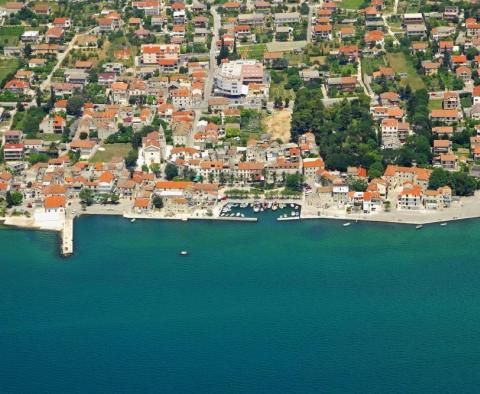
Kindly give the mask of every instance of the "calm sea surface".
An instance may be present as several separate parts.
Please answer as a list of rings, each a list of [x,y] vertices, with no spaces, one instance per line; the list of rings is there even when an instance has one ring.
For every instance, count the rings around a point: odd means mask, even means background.
[[[480,221],[473,221],[425,227],[419,232],[412,226],[354,223],[349,228],[332,221],[275,222],[270,214],[263,214],[259,223],[140,221],[133,223],[116,217],[83,217],[75,223],[75,255],[68,259],[59,258],[57,234],[0,228],[0,393],[400,393],[479,393],[480,387]],[[183,249],[190,251],[187,257],[178,256]]]

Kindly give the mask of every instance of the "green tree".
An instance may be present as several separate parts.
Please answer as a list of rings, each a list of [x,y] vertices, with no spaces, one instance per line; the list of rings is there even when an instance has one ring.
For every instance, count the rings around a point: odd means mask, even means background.
[[[379,178],[383,175],[384,171],[384,167],[382,163],[377,161],[371,164],[368,170],[368,175],[370,179]]]
[[[80,200],[87,205],[91,205],[93,202],[93,194],[91,190],[89,189],[85,189],[85,188],[80,191],[79,196]]]
[[[22,131],[29,136],[35,136],[39,131],[39,125],[43,118],[44,118],[45,114],[41,108],[37,107],[30,107],[25,113],[22,124]]]
[[[125,158],[125,163],[126,167],[130,168],[134,168],[136,166],[138,158],[138,151],[134,149],[131,149]]]
[[[8,207],[17,206],[22,204],[23,198],[23,194],[17,191],[8,191],[6,194],[6,202]]]
[[[68,115],[77,116],[81,115],[81,110],[84,104],[84,100],[82,96],[78,95],[74,95],[68,99],[66,110]]]
[[[119,201],[119,195],[114,193],[113,192],[110,196],[110,200],[113,204],[117,204]]]
[[[449,172],[441,168],[435,168],[432,172],[429,179],[429,186],[428,184],[429,189],[431,189],[435,190],[446,185],[450,184],[451,177]]]
[[[28,159],[29,163],[33,165],[40,162],[44,163],[48,162],[49,158],[49,157],[47,154],[43,153],[32,152],[31,154],[30,152]]]
[[[142,144],[142,133],[138,132],[135,132],[132,137],[132,146],[134,149],[138,149]]]
[[[156,175],[158,175],[160,172],[160,164],[158,163],[152,163],[150,166],[150,170]]]
[[[359,178],[352,178],[348,180],[349,188],[353,190],[353,191],[362,192],[366,191],[368,185],[366,181]]]
[[[296,173],[294,174],[288,174],[286,177],[285,185],[286,183],[286,188],[292,191],[300,191],[301,189],[301,185],[303,181],[303,177],[300,173]]]
[[[153,206],[157,209],[159,209],[163,208],[163,200],[160,196],[155,194],[153,197],[152,202]]]
[[[475,178],[463,172],[458,172],[456,173],[452,173],[451,187],[454,191],[456,195],[461,196],[472,196],[477,188],[477,182]]]
[[[229,52],[228,47],[227,47],[222,39],[221,47],[219,53],[219,54],[217,57],[217,65],[220,65],[223,59],[228,58],[229,54]]]
[[[176,165],[172,163],[167,163],[166,167],[165,168],[165,176],[167,180],[171,180],[178,176],[178,169]]]

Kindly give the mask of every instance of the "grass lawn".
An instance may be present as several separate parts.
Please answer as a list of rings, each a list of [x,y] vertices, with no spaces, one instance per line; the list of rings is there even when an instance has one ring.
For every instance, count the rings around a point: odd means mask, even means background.
[[[19,42],[21,34],[25,31],[25,27],[21,26],[2,26],[0,29],[0,43],[4,46],[16,46]]]
[[[18,59],[14,58],[10,58],[12,59],[0,59],[0,81],[1,81],[9,74],[17,69],[19,64]]]
[[[48,134],[38,133],[37,136],[38,139],[41,139],[45,141],[52,142],[57,142],[62,140],[62,135],[60,134]]]
[[[340,4],[339,3],[339,8],[350,9],[360,9],[364,2],[364,0],[342,0]]]
[[[324,65],[326,64],[327,56],[311,56],[310,59],[311,62],[316,63],[319,65]]]
[[[92,162],[108,162],[114,157],[122,157],[126,156],[128,152],[132,149],[131,143],[117,143],[115,144],[106,144],[102,145],[92,158],[89,160]],[[105,150],[99,150],[103,148]]]
[[[291,52],[292,53],[287,53],[286,52],[285,57],[288,61],[290,66],[295,66],[301,63],[305,63],[307,59],[304,53],[299,54]]]
[[[396,73],[406,73],[407,77],[402,79],[400,83],[403,87],[409,84],[413,91],[421,89],[426,87],[422,79],[418,74],[411,62],[406,58],[404,53],[400,52],[398,53],[387,53],[387,59],[390,65]]]
[[[436,99],[438,100],[429,100],[428,107],[428,108],[430,111],[434,109],[442,109],[442,100]]]
[[[245,56],[245,58],[250,59],[255,59],[260,61],[263,60],[264,53],[266,49],[266,45],[264,44],[252,44],[254,45],[249,45],[238,47],[237,48],[239,54]]]
[[[284,88],[284,85],[286,81],[284,81],[279,84],[277,84],[271,83],[269,91],[269,100],[273,100],[277,97],[279,97],[283,99],[287,98],[291,99],[291,100],[295,98],[295,95],[292,89],[288,90]]]
[[[362,64],[362,68],[363,74],[366,74],[371,75],[374,71],[378,70],[380,66],[385,66],[384,57],[379,57],[381,58],[364,58],[361,60]]]

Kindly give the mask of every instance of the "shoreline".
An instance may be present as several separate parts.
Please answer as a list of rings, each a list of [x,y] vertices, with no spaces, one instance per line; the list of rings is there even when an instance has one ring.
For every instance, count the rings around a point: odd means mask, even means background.
[[[196,221],[208,221],[256,223],[261,219],[257,216],[243,217],[233,217],[186,215],[167,216],[160,214],[139,214],[130,212],[112,211],[86,211],[67,214],[63,223],[55,223],[49,227],[38,225],[33,219],[20,216],[6,217],[0,218],[0,223],[7,227],[14,227],[27,230],[59,232],[60,255],[66,258],[74,254],[74,225],[75,219],[84,216],[117,216],[129,220],[153,220]],[[476,219],[480,219],[480,213],[475,212],[470,215],[461,214],[461,210],[465,211],[465,207],[452,208],[452,212],[446,211],[423,212],[419,211],[404,211],[382,212],[370,214],[347,214],[339,212],[338,214],[312,214],[313,209],[302,206],[302,202],[297,201],[296,204],[301,205],[300,216],[292,217],[277,217],[275,221],[280,222],[285,222],[309,220],[330,220],[344,222],[360,222],[403,225],[430,225]]]

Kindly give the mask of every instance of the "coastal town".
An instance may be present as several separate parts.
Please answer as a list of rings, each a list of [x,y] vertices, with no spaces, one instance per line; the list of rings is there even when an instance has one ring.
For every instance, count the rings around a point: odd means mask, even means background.
[[[129,220],[148,219],[256,220],[254,216],[232,210],[251,207],[253,212],[279,209],[279,220],[328,218],[333,219],[381,221],[419,225],[480,216],[480,113],[480,5],[475,2],[405,0],[235,1],[169,0],[78,2],[0,2],[0,132],[1,136],[0,215],[6,225],[62,231],[62,254],[72,254],[74,218],[84,214],[121,215]],[[293,208],[286,215],[282,208]]]

